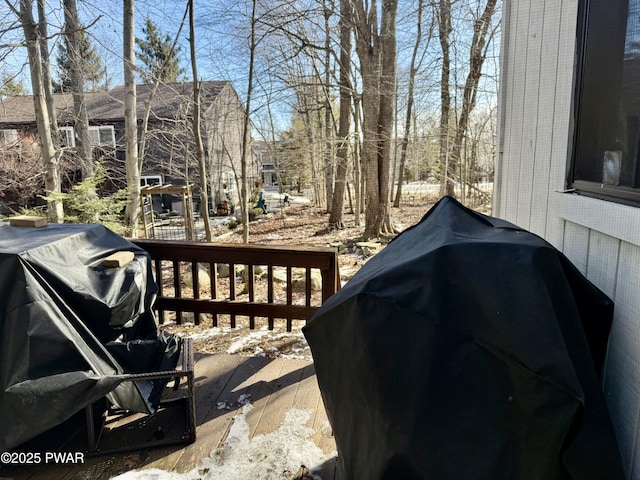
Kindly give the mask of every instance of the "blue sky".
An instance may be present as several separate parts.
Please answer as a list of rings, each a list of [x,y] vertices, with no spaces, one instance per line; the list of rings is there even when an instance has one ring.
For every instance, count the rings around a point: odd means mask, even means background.
[[[248,63],[247,17],[250,4],[247,0],[195,0],[196,18],[196,39],[199,77],[203,80],[231,80],[241,99],[246,98]],[[107,0],[77,0],[79,12],[84,23],[90,26],[88,30],[106,65],[112,86],[123,84],[122,53],[122,2],[113,3]],[[147,17],[151,18],[163,34],[174,36],[178,29],[185,10],[186,0],[135,0],[137,37],[143,37],[141,29]],[[400,85],[399,112],[402,116],[404,92],[402,81],[406,83],[406,72],[415,36],[414,15],[409,14],[415,9],[414,0],[405,0],[399,10],[398,49],[398,69]],[[1,46],[21,41],[22,31],[18,30],[0,37],[0,52],[1,72],[19,73],[24,85],[29,89],[30,83],[26,61],[26,51],[23,47],[12,51]],[[416,108],[419,114],[421,108],[432,111],[439,98],[439,70],[436,64],[426,61],[416,84]],[[278,108],[279,124],[285,125],[289,123],[295,100],[291,92],[280,89],[276,86],[276,93],[279,97]],[[63,12],[59,2],[47,2],[50,35],[56,32],[63,23]],[[181,32],[181,58],[186,80],[191,80],[191,69],[189,61],[188,24]],[[9,11],[6,3],[0,1],[0,29],[15,20],[15,15]],[[429,57],[432,62],[440,56],[437,35],[431,41]],[[292,0],[293,8],[318,7],[314,0]],[[497,57],[486,62],[486,70],[495,73],[497,69]],[[265,103],[260,97],[264,94],[258,90],[253,106],[263,107]],[[55,56],[58,37],[54,37],[50,44],[51,53]],[[488,101],[492,104],[495,94],[492,90],[486,100],[480,96],[479,102]],[[468,54],[462,42],[459,46],[463,57]],[[495,90],[497,84],[489,82],[488,89]],[[459,77],[455,83],[461,84],[464,80]],[[427,35],[427,24],[423,33]]]
[[[98,49],[108,69],[113,85],[123,84],[122,55],[122,2],[114,3],[107,1],[78,1],[78,9],[83,22],[90,26],[89,31],[93,43]],[[173,36],[177,31],[185,9],[186,2],[171,0],[136,0],[136,36],[143,37],[141,29],[145,18],[150,17],[159,27],[162,33]],[[196,38],[199,52],[199,76],[207,80],[220,79],[223,72],[213,67],[209,46],[213,43],[211,36],[214,32],[202,27],[202,20],[206,15],[205,9],[209,10],[214,2],[207,2],[205,7],[201,2],[196,2],[197,35],[203,34],[202,38]],[[22,72],[20,77],[27,88],[29,88],[29,79],[26,67],[26,48],[1,48],[2,71],[15,74]],[[47,2],[48,11],[49,33],[51,37],[58,31],[63,22],[62,8],[52,2]],[[188,40],[188,24],[181,33],[182,61],[190,80],[191,72],[188,62],[189,53]],[[5,27],[16,18],[4,3],[0,3],[0,28]],[[0,45],[5,46],[9,44],[14,45],[21,41],[22,31],[17,30],[1,36]],[[50,42],[50,50],[54,56],[59,37],[53,37]]]

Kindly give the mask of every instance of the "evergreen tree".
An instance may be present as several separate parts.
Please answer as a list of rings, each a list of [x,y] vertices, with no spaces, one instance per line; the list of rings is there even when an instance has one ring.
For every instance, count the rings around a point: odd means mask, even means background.
[[[79,37],[80,51],[83,62],[83,76],[85,80],[85,91],[97,91],[107,89],[109,80],[106,76],[107,70],[95,45],[93,45],[84,30],[81,30]],[[56,58],[58,73],[58,81],[53,81],[53,87],[54,93],[70,92],[71,80],[70,72],[71,70],[71,62],[67,47],[66,42],[62,41],[58,45],[58,53]]]
[[[172,49],[173,40],[167,33],[163,35],[155,24],[151,19],[147,18],[144,26],[142,30],[145,35],[144,39],[136,38],[135,42],[138,48],[137,56],[145,66],[143,76],[144,81],[151,83],[157,78],[161,81],[167,83],[175,83],[186,72],[179,64],[179,54],[182,48],[178,46]]]
[[[0,77],[0,98],[21,95],[24,90],[24,86],[20,80],[16,81],[16,76],[7,73],[3,73]]]

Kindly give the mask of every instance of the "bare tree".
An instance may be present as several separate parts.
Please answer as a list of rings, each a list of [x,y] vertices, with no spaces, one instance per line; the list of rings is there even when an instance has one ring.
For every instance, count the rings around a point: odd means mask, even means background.
[[[355,206],[355,217],[354,219],[356,227],[361,225],[361,214],[363,210],[364,201],[363,197],[364,189],[364,176],[362,175],[361,162],[361,154],[362,148],[359,140],[360,136],[361,114],[360,99],[358,96],[354,96],[354,110],[353,114],[354,122],[354,169],[353,167],[354,175],[355,197],[356,197]]]
[[[54,104],[51,73],[50,58],[50,53],[48,45],[48,24],[45,9],[45,0],[37,0],[38,24],[37,30],[40,40],[40,51],[42,67],[44,92],[48,110],[52,139],[57,148],[60,146],[59,137],[59,131]]]
[[[0,178],[2,178],[2,194],[6,195],[3,201],[10,202],[10,207],[17,212],[20,207],[26,207],[28,199],[32,198],[40,192],[42,187],[42,162],[40,145],[35,134],[24,134],[14,145],[5,145],[0,151]]]
[[[195,30],[194,9],[194,4],[193,0],[189,0],[190,49],[193,78],[193,97],[194,103],[193,120],[193,130],[196,147],[196,154],[199,168],[200,182],[201,214],[204,221],[205,235],[208,242],[212,240],[208,206],[207,179],[207,170],[204,149],[201,132],[201,107],[200,84],[198,78],[198,74],[196,56]]]
[[[191,2],[189,2],[186,8],[181,22],[177,32],[169,48],[168,54],[164,59],[163,63],[158,67],[157,75],[154,76],[147,72],[144,76],[154,79],[152,88],[147,99],[145,99],[145,108],[140,136],[138,151],[138,167],[142,172],[142,167],[144,162],[147,144],[149,119],[154,98],[158,89],[164,78],[164,71],[175,57],[174,52],[186,19],[187,14],[190,9]]]
[[[351,126],[352,88],[350,80],[351,76],[351,53],[352,47],[351,34],[352,8],[350,1],[340,1],[340,60],[339,64],[340,70],[339,74],[340,106],[337,156],[336,179],[329,219],[329,227],[343,228],[343,221],[344,197],[347,173],[350,131]]]
[[[94,164],[89,133],[89,125],[84,92],[83,60],[81,56],[79,39],[81,31],[81,27],[76,6],[76,0],[63,0],[64,16],[65,20],[64,35],[71,67],[70,72],[70,78],[74,112],[74,129],[76,136],[76,146],[81,165],[82,177],[87,178],[93,174]]]
[[[324,33],[325,37],[324,52],[324,66],[323,64],[324,76],[323,88],[324,96],[324,156],[325,187],[326,209],[330,211],[334,194],[333,175],[334,177],[334,160],[333,149],[335,134],[335,130],[333,127],[333,117],[332,112],[331,97],[329,93],[331,81],[331,34],[330,23],[332,12],[326,2],[328,0],[323,0]]]
[[[34,104],[38,133],[40,137],[45,173],[45,187],[47,194],[61,191],[59,168],[59,164],[61,152],[55,145],[51,132],[51,117],[50,110],[45,97],[45,75],[40,46],[45,39],[41,38],[32,14],[33,8],[33,0],[20,0],[19,12],[9,4],[9,6],[19,18],[24,32],[30,69]],[[64,214],[61,200],[48,200],[48,217],[51,222],[62,222]]]
[[[393,206],[399,208],[402,194],[402,187],[404,180],[404,176],[411,126],[415,96],[414,95],[415,80],[417,72],[423,59],[418,60],[418,54],[421,48],[422,36],[422,20],[424,8],[424,0],[418,0],[417,19],[417,29],[415,41],[411,59],[409,74],[409,84],[407,98],[407,106],[404,130],[401,144],[400,161],[397,184],[397,188]],[[430,31],[426,38],[429,43],[433,29],[433,23],[432,21]],[[426,51],[426,47],[423,51],[423,58]]]
[[[397,0],[382,0],[380,27],[377,18],[377,1],[373,0],[366,9],[363,0],[355,0],[354,5],[354,25],[356,33],[356,51],[360,60],[360,71],[362,80],[363,138],[362,158],[366,183],[365,238],[374,238],[383,233],[390,233],[394,231],[390,221],[389,210],[389,202],[391,147],[391,136],[394,114],[393,108],[394,102],[396,66],[396,28]]]
[[[441,98],[440,109],[441,107],[439,140],[440,144],[440,161],[443,176],[441,194],[446,192],[449,181],[449,174],[451,171],[449,164],[450,159],[449,134],[451,103],[450,82],[450,71],[451,67],[450,50],[450,36],[453,29],[451,22],[451,0],[438,0],[439,39],[442,51],[442,62],[440,88]]]
[[[450,134],[451,88],[450,80],[451,60],[450,56],[451,44],[450,36],[452,31],[452,5],[451,0],[438,0],[439,36],[442,54],[441,97],[440,150],[441,163],[443,167],[443,182],[444,192],[448,195],[455,196],[455,184],[463,142],[468,128],[470,115],[475,107],[479,81],[482,75],[482,69],[487,53],[487,48],[496,30],[492,27],[492,18],[496,10],[497,0],[486,0],[481,14],[473,20],[473,34],[469,54],[469,69],[464,87],[462,103],[459,109],[460,113],[455,122],[455,131],[452,139]]]
[[[128,200],[125,212],[125,227],[127,235],[137,236],[139,219],[141,211],[140,200],[140,171],[138,167],[138,157],[136,99],[135,58],[134,9],[134,0],[124,0],[123,17],[124,30],[123,39],[124,74],[125,80],[125,161],[128,192]]]
[[[248,164],[251,153],[251,124],[250,119],[253,84],[254,69],[256,50],[256,29],[257,21],[256,14],[257,0],[252,0],[252,5],[249,52],[250,54],[246,103],[246,112],[243,127],[241,166],[241,194],[240,203],[242,215],[243,231],[243,239],[244,243],[248,243],[249,239],[249,217],[248,194]]]

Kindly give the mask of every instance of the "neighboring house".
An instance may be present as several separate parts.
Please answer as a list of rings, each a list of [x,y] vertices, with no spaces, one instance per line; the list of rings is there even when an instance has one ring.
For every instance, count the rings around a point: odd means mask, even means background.
[[[511,0],[503,2],[502,58],[494,214],[542,236],[559,249],[595,284],[615,301],[615,310],[603,382],[605,393],[628,478],[640,480],[640,209],[640,0]]]
[[[192,130],[193,92],[191,83],[161,84],[153,96],[148,123],[146,147],[142,167],[142,184],[172,184],[197,183],[199,178]],[[243,106],[229,81],[209,81],[201,83],[202,130],[211,196],[226,184],[228,193],[237,201],[235,176],[241,172],[242,133],[245,113]],[[124,181],[125,146],[124,141],[124,109],[125,87],[119,86],[107,92],[95,92],[84,94],[89,120],[89,132],[94,148],[94,158],[105,158],[118,177]],[[25,139],[38,137],[32,96],[19,96],[4,99],[0,103],[0,142],[5,148]],[[57,120],[61,131],[63,145],[71,151],[75,144],[72,94],[55,94],[54,99]],[[154,85],[137,85],[137,119],[141,127]],[[141,139],[141,128],[137,136]]]
[[[253,147],[253,152],[261,168],[261,177],[262,181],[265,186],[278,185],[278,173],[276,169],[275,161],[273,153],[274,148],[273,145],[263,141],[255,141]]]

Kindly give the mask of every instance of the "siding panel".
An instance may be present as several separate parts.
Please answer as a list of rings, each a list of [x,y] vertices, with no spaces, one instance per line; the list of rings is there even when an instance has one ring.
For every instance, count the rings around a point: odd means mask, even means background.
[[[577,0],[565,0],[559,2],[560,34],[556,56],[557,62],[555,108],[553,122],[553,135],[550,140],[552,145],[551,164],[548,183],[552,198],[549,204],[549,212],[547,216],[546,239],[558,248],[561,244],[563,224],[554,212],[553,197],[553,191],[564,190],[567,172],[567,163],[571,148],[572,123],[571,118],[572,113],[574,72],[578,4]]]
[[[580,271],[581,273],[586,274],[588,262],[589,238],[589,229],[577,224],[569,222],[566,222],[564,234],[564,239],[562,251],[569,259]]]
[[[635,479],[640,478],[640,472],[637,436],[638,432],[640,401],[640,322],[640,271],[640,248],[622,241],[620,248],[615,298],[615,306],[614,321],[609,341],[609,348],[606,367],[605,392],[624,464],[629,478]]]
[[[560,24],[562,3],[553,1],[546,1],[542,31],[542,40],[541,59],[539,75],[538,103],[537,107],[538,125],[536,131],[536,148],[534,162],[531,216],[529,229],[533,232],[544,237],[546,233],[546,220],[548,212],[549,196],[549,177],[551,169],[552,153],[552,143],[554,128],[557,82],[558,54],[561,22]]]
[[[590,234],[588,259],[587,278],[605,293],[612,299],[614,298],[617,272],[618,252],[620,240],[596,231],[591,231]]]
[[[514,2],[511,6],[509,40],[507,45],[509,60],[509,69],[504,80],[507,89],[506,96],[508,104],[503,110],[505,117],[504,129],[509,135],[505,137],[504,152],[504,166],[502,183],[504,187],[505,195],[502,203],[503,217],[512,222],[517,224],[517,196],[520,167],[520,153],[522,141],[522,125],[524,113],[524,95],[522,83],[526,75],[526,59],[530,1]]]
[[[532,197],[534,172],[536,167],[535,158],[538,137],[537,133],[539,114],[538,104],[539,98],[541,62],[541,54],[543,35],[543,24],[545,9],[545,1],[537,1],[529,4],[526,44],[526,50],[524,76],[519,83],[524,85],[524,108],[521,121],[522,137],[518,158],[520,166],[519,177],[519,184],[517,200],[516,223],[523,228],[530,229],[531,212],[533,208]]]

